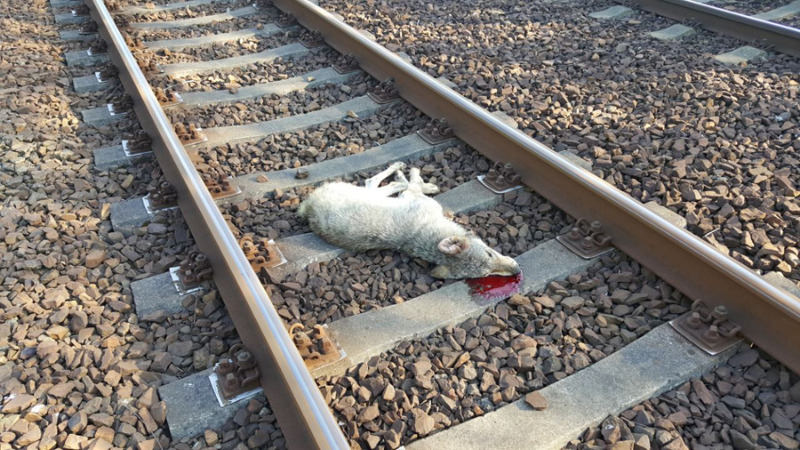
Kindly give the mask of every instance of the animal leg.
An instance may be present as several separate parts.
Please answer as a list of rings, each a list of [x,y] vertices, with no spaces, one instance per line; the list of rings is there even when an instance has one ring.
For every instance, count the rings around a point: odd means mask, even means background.
[[[398,193],[405,192],[408,188],[409,184],[406,182],[396,181],[388,184],[388,185],[377,188],[377,191],[380,195],[388,197]]]
[[[380,186],[381,182],[393,174],[405,168],[405,163],[401,162],[396,162],[391,164],[388,168],[374,176],[366,180],[365,181],[365,186],[369,189],[376,189]]]
[[[439,188],[435,185],[431,183],[424,183],[421,177],[419,168],[410,168],[410,185],[414,185],[419,187],[420,192],[424,194],[435,194],[439,192]]]

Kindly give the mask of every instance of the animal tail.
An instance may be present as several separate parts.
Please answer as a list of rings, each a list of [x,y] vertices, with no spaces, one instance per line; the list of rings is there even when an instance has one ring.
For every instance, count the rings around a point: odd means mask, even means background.
[[[310,212],[310,208],[311,208],[308,202],[304,200],[299,206],[297,212],[300,216],[307,219]]]

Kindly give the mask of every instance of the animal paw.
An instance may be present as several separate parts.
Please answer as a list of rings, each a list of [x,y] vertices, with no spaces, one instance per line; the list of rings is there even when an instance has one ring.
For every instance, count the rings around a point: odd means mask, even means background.
[[[394,171],[400,171],[406,168],[406,163],[402,162],[395,162],[389,166],[389,170],[390,169]]]

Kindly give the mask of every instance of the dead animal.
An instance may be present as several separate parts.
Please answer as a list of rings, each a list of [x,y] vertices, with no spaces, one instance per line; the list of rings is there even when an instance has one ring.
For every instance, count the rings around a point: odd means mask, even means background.
[[[328,183],[315,190],[300,206],[298,211],[301,216],[307,219],[313,231],[328,242],[348,250],[360,252],[375,249],[389,249],[398,250],[436,264],[430,274],[437,278],[477,278],[492,275],[516,275],[521,271],[516,261],[495,251],[472,233],[446,217],[442,205],[425,194],[436,194],[440,190],[433,184],[423,182],[418,168],[411,168],[408,180],[403,173],[404,163],[399,162],[366,181],[363,187],[341,182]],[[391,175],[395,175],[395,181],[381,187],[380,183]]]

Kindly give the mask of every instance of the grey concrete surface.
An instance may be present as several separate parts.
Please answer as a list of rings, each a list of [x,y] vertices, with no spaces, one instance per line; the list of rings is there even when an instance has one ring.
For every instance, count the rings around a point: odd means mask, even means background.
[[[604,10],[596,12],[590,13],[589,16],[596,19],[620,19],[632,16],[633,14],[633,10],[627,7],[619,5],[615,5]]]
[[[182,303],[186,295],[180,295],[174,285],[169,272],[168,272],[132,282],[131,285],[136,314],[141,318],[153,312],[161,310],[173,315],[185,309]]]
[[[64,13],[54,14],[54,19],[55,23],[60,25],[71,24],[81,24],[90,21],[91,17],[88,15],[73,15],[71,11],[69,11]]]
[[[232,93],[228,90],[216,90],[208,92],[197,91],[181,93],[184,107],[229,103],[251,98],[261,97],[274,94],[283,96],[293,92],[322,85],[326,83],[341,84],[361,72],[353,72],[345,74],[340,74],[331,68],[322,68],[303,75],[273,82],[250,85],[239,88],[236,93]]]
[[[657,39],[667,41],[672,40],[676,40],[684,38],[695,34],[695,30],[693,28],[680,24],[675,24],[659,31],[650,32],[649,35]]]
[[[208,369],[162,386],[158,388],[159,397],[167,404],[167,421],[172,439],[176,440],[197,435],[208,429],[220,429],[228,419],[232,418],[240,408],[246,405],[250,397],[220,408],[209,379],[212,370]],[[265,403],[264,393],[258,393],[256,398]]]
[[[120,119],[127,116],[128,113],[122,113],[112,114],[109,110],[108,106],[106,105],[100,107],[88,109],[81,111],[83,122],[92,126],[102,126],[107,125]]]
[[[144,30],[172,29],[181,28],[197,25],[202,25],[217,22],[224,21],[255,14],[258,10],[251,5],[228,12],[210,15],[206,15],[193,18],[170,21],[150,22],[139,22],[131,24],[131,28],[135,29]]]
[[[767,58],[768,54],[767,52],[750,46],[743,46],[731,51],[714,56],[714,59],[726,65],[741,65],[756,60]]]
[[[107,170],[119,167],[123,167],[130,164],[130,160],[123,149],[122,145],[116,145],[114,146],[99,148],[93,151],[94,165],[99,170]]]
[[[91,55],[85,50],[79,50],[77,51],[72,51],[65,53],[65,58],[67,65],[74,67],[79,67],[95,65],[108,62],[110,57],[105,53]]]
[[[98,37],[97,33],[84,34],[79,31],[81,30],[65,30],[59,32],[59,35],[62,40],[69,41],[92,41]]]
[[[261,52],[214,60],[197,62],[169,64],[164,66],[165,73],[170,76],[178,78],[190,75],[196,75],[203,74],[220,70],[228,70],[239,67],[242,67],[259,62],[269,62],[279,58],[296,58],[307,54],[311,51],[299,43],[294,43],[272,49],[265,50]]]
[[[488,414],[468,421],[406,446],[408,450],[458,450],[483,448],[490,442],[493,448],[546,450],[562,448],[568,441],[577,437],[588,427],[597,425],[609,415],[618,413],[647,399],[654,397],[710,370],[724,361],[735,352],[735,347],[715,356],[707,355],[681,336],[668,323],[658,327],[622,349],[584,369],[539,391],[548,402],[548,408],[542,411],[535,411],[522,399]]]
[[[134,229],[141,226],[153,217],[147,212],[142,197],[136,197],[118,203],[112,204],[110,212],[110,217],[113,229],[127,235],[132,234]]]
[[[86,93],[101,90],[109,86],[111,84],[107,81],[103,82],[98,81],[97,77],[94,73],[89,75],[73,78],[73,87],[76,93]]]
[[[139,14],[154,13],[166,11],[171,11],[177,9],[189,8],[190,9],[197,6],[210,4],[213,3],[230,3],[230,0],[189,0],[159,5],[155,5],[151,8],[139,6],[131,6],[123,8],[122,12],[129,14]]]
[[[344,359],[330,365],[322,367],[312,372],[312,376],[341,375],[350,367],[391,348],[401,341],[423,337],[442,327],[455,324],[480,314],[487,308],[502,300],[486,301],[475,301],[470,294],[468,286],[463,282],[457,282],[402,303],[337,320],[329,325],[329,330],[347,354]],[[585,260],[572,253],[554,240],[549,240],[516,258],[525,275],[519,292],[527,293],[543,288],[550,280],[562,278],[588,268],[595,260]]]
[[[181,51],[188,48],[211,46],[214,44],[230,42],[242,39],[267,36],[285,30],[269,22],[269,24],[264,25],[262,29],[252,28],[225,33],[214,34],[182,39],[161,40],[145,42],[145,47],[154,50],[160,50],[167,49],[173,51]]]
[[[386,104],[382,105],[375,103],[372,99],[365,95],[339,104],[308,113],[275,119],[270,121],[241,125],[209,128],[204,131],[208,141],[192,146],[192,150],[212,147],[217,145],[256,141],[272,134],[291,132],[312,127],[327,122],[341,120],[355,113],[359,117],[369,116],[390,105]]]

